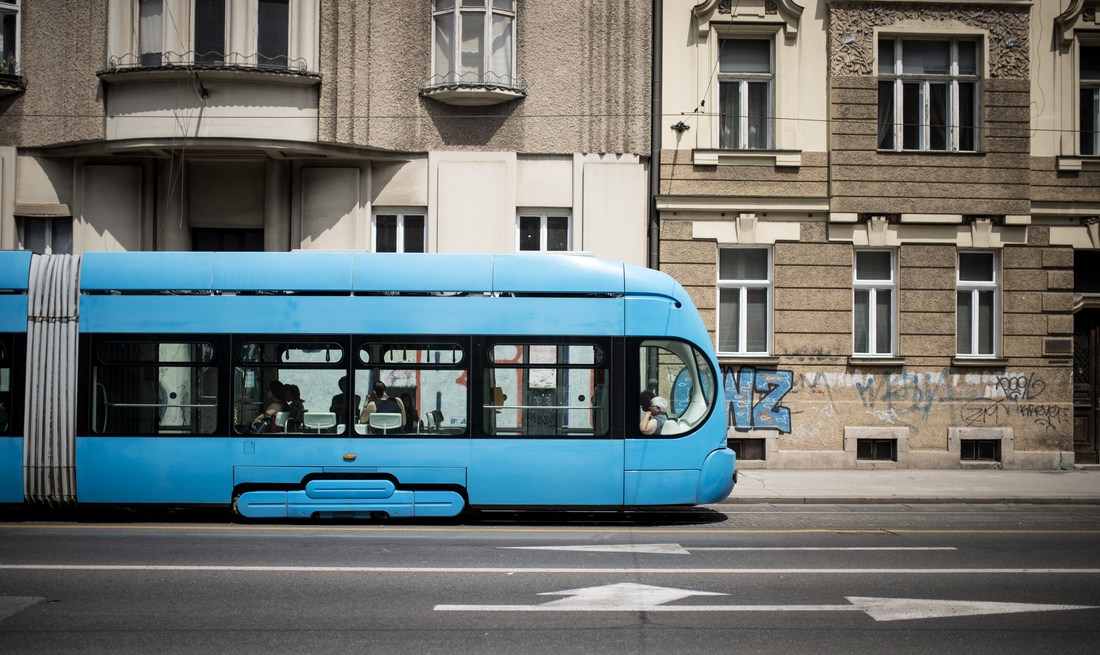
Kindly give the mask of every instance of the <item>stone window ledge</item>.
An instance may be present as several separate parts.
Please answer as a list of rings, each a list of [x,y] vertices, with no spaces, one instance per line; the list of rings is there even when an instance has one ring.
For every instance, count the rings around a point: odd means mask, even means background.
[[[693,154],[693,164],[701,166],[754,165],[763,165],[774,166],[778,168],[800,168],[802,150],[739,150],[717,149],[694,149]]]

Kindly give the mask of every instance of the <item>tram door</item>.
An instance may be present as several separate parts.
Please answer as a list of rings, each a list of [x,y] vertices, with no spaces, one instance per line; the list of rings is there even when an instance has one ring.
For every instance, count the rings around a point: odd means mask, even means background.
[[[1100,394],[1097,389],[1100,384],[1100,309],[1082,310],[1075,318],[1073,388],[1074,410],[1074,450],[1076,463],[1087,464],[1100,463],[1100,426],[1098,426],[1098,414],[1100,414]]]

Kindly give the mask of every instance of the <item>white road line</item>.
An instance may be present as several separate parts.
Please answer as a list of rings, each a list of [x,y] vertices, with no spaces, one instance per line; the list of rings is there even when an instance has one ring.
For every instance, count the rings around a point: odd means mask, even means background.
[[[469,611],[549,612],[674,612],[795,612],[864,611],[860,608],[852,605],[703,605],[681,606],[658,605],[616,606],[607,607],[589,606],[581,608],[568,606],[552,606],[548,604],[534,605],[435,605],[434,611]]]
[[[956,547],[702,547],[682,546],[676,543],[657,543],[655,544],[590,544],[584,545],[504,546],[499,549],[575,552],[629,553],[685,555],[699,551],[744,551],[748,552],[763,551],[779,552],[784,551],[955,551]]]
[[[120,571],[237,572],[366,573],[385,573],[532,574],[611,574],[622,575],[645,574],[696,575],[700,574],[723,575],[821,574],[826,575],[872,575],[876,574],[917,575],[954,575],[963,574],[986,575],[996,574],[1005,575],[1061,574],[1066,575],[1099,575],[1100,568],[861,568],[857,569],[839,568],[681,568],[519,567],[378,567],[356,566],[251,566],[229,565],[122,565],[100,564],[0,564],[0,570],[85,571]]]
[[[690,552],[701,551],[957,551],[957,547],[686,547]]]

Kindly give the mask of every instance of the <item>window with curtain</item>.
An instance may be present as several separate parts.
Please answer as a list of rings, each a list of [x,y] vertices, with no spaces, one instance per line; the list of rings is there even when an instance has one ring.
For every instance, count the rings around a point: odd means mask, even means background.
[[[374,219],[374,252],[426,252],[426,215],[421,212],[391,212],[376,212]]]
[[[516,15],[516,0],[433,0],[433,75],[435,84],[489,84],[511,86],[515,84],[514,62],[515,50],[514,35]]]
[[[958,256],[957,279],[957,355],[971,357],[996,357],[998,344],[999,280],[997,254],[989,251],[960,251]]]
[[[1100,155],[1100,45],[1088,45],[1082,44],[1079,49],[1080,68],[1080,155]]]
[[[853,351],[855,355],[868,356],[888,356],[894,354],[895,334],[895,318],[896,280],[894,251],[886,250],[860,250],[855,253],[854,279],[853,284],[854,292]]]
[[[980,78],[979,57],[979,42],[974,39],[920,39],[880,38],[878,57],[878,149],[885,150],[972,152],[977,150],[979,114],[978,98]]]
[[[226,26],[225,0],[195,0],[194,19],[194,60],[196,65],[217,65],[225,62]]]
[[[258,0],[257,15],[257,66],[265,68],[287,68],[288,64],[289,42],[289,0]]]
[[[718,313],[718,351],[723,354],[766,355],[770,349],[771,311],[770,306],[772,290],[770,251],[765,248],[720,248],[719,253],[718,290],[719,294]]]
[[[569,215],[557,215],[549,213],[528,213],[524,212],[518,217],[517,250],[523,252],[567,251],[571,249],[570,220]]]
[[[768,149],[772,147],[772,93],[774,77],[773,43],[771,39],[728,38],[720,40],[718,70],[719,108],[719,147],[725,149]]]
[[[139,14],[138,23],[138,49],[140,65],[144,67],[154,67],[162,65],[164,11],[163,0],[139,0],[138,7]]]

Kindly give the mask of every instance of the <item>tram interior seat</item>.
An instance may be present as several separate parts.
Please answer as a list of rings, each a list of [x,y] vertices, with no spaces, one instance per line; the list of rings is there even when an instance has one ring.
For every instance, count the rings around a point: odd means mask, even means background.
[[[304,430],[308,432],[325,432],[330,431],[337,426],[336,414],[332,412],[305,412],[303,416],[303,422]]]
[[[439,409],[424,413],[424,421],[425,427],[430,431],[438,431],[442,424],[444,418],[442,413]]]
[[[276,412],[274,422],[275,422],[275,426],[284,431],[287,431],[287,424],[290,413],[286,411]]]
[[[402,415],[399,413],[392,413],[374,412],[369,415],[368,419],[368,423],[372,430],[385,434],[391,431],[399,430],[403,425]]]

